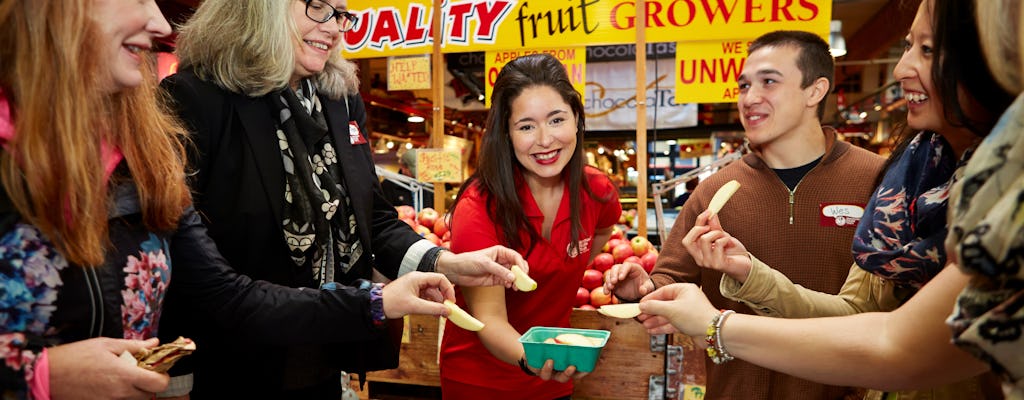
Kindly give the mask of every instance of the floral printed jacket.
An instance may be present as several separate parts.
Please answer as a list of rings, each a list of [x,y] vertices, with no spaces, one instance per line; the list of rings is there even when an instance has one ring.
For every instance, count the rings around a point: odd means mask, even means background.
[[[120,338],[141,339],[156,336],[165,299],[170,292],[176,307],[189,310],[218,329],[230,332],[245,332],[244,340],[259,343],[279,343],[301,339],[321,343],[351,340],[366,340],[381,334],[370,319],[370,297],[368,291],[345,287],[330,291],[292,289],[250,279],[233,271],[218,253],[195,211],[190,209],[183,215],[177,231],[163,234],[147,231],[142,224],[137,195],[132,185],[124,184],[113,189],[114,200],[110,212],[110,241],[113,245],[104,265],[92,268],[70,265],[39,230],[23,221],[0,190],[0,360],[0,398],[25,398],[32,363],[43,347],[101,336]]]

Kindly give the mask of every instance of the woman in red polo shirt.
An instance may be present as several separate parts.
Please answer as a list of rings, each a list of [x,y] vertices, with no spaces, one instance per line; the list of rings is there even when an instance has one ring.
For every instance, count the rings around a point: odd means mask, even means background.
[[[583,105],[562,64],[549,54],[519,57],[505,66],[497,77],[476,173],[464,184],[455,204],[452,219],[452,250],[458,253],[503,244],[519,252],[529,261],[531,277],[539,283],[535,292],[512,291],[500,286],[472,288],[464,287],[457,295],[459,304],[487,325],[480,332],[471,332],[447,323],[440,353],[442,394],[445,399],[568,399],[573,390],[572,380],[584,377],[571,366],[563,371],[553,371],[550,359],[540,371],[527,366],[522,346],[517,339],[532,326],[568,327],[576,293],[592,253],[609,239],[612,227],[622,213],[615,188],[607,176],[585,164],[582,146],[584,127]]]

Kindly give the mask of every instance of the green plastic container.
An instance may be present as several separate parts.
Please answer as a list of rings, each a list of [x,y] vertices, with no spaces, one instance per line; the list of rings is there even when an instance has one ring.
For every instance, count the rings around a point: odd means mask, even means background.
[[[531,328],[518,339],[523,344],[528,365],[534,368],[542,368],[547,359],[554,359],[554,369],[560,371],[573,364],[579,372],[592,372],[599,357],[601,351],[607,342],[610,332],[606,330],[598,330],[566,328],[542,327],[536,326]],[[572,333],[595,339],[592,346],[584,346],[554,343],[543,343],[547,339],[552,339],[561,334]]]

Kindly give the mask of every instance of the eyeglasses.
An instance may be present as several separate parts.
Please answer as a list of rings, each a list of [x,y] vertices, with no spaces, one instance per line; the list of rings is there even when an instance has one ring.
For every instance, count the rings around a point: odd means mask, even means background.
[[[357,16],[347,11],[339,11],[329,4],[319,0],[305,0],[306,6],[306,14],[309,19],[319,23],[324,23],[333,18],[335,18],[341,32],[346,32],[352,29],[358,20]]]

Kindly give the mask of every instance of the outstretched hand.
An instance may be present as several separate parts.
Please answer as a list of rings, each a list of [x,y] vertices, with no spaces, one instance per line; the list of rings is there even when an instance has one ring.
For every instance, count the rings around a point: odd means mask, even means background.
[[[514,275],[510,270],[511,266],[517,265],[525,272],[529,273],[529,267],[527,263],[519,253],[503,246],[493,246],[489,248],[464,253],[442,252],[437,262],[436,272],[444,274],[452,282],[461,286],[504,286],[508,288],[513,287]]]
[[[672,333],[679,332],[695,338],[703,338],[709,322],[718,312],[713,306],[698,286],[690,283],[678,283],[661,287],[643,298],[640,302],[641,314],[638,318],[651,335]],[[703,343],[703,340],[694,340],[698,343]]]
[[[443,275],[436,273],[428,273],[415,271],[404,275],[389,283],[383,287],[383,305],[385,316],[390,319],[400,318],[409,314],[416,314],[446,316],[448,312],[447,307],[442,304],[444,300],[455,300],[454,286]]]
[[[626,299],[630,301],[636,301],[654,290],[654,285],[649,276],[642,266],[638,264],[630,262],[623,262],[625,263],[613,265],[605,275],[604,289],[607,293],[611,293],[621,299]]]
[[[706,268],[719,271],[740,282],[745,282],[752,267],[752,262],[750,256],[745,247],[741,242],[724,231],[717,215],[704,210],[697,218],[693,227],[682,239],[682,243],[697,265]]]
[[[143,349],[157,346],[159,342],[156,338],[143,341],[107,338],[94,338],[52,347],[47,350],[50,372],[50,383],[51,399],[152,399],[154,394],[166,390],[169,382],[168,375],[147,370],[139,367],[133,362],[126,362],[118,357],[124,352],[136,353]]]

